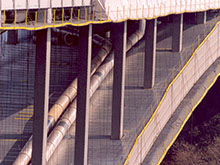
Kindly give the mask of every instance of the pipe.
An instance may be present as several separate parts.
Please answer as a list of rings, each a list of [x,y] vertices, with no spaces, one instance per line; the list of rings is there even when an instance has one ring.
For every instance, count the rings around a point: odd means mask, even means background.
[[[61,119],[58,122],[56,126],[50,134],[47,140],[47,146],[46,157],[47,161],[48,161],[59,144],[62,140],[68,130],[75,121],[76,119],[76,113],[77,97],[70,106],[65,112]],[[108,74],[112,69],[114,65],[114,55],[112,51],[108,56],[93,75],[91,78],[90,89],[90,98],[93,95],[99,86]],[[128,38],[127,43],[127,52],[133,46],[143,37],[145,30],[145,21],[141,20],[139,25],[139,29]]]
[[[76,97],[77,93],[77,78],[75,78],[65,91],[62,94],[55,103],[49,111],[48,118],[47,130],[49,131],[54,125],[60,116],[67,107],[73,100]],[[97,54],[92,61],[91,68],[91,75],[95,74],[94,73],[110,52],[112,47],[111,43],[107,40],[106,39],[103,45],[102,45]],[[14,165],[26,165],[31,160],[32,150],[32,136],[31,136],[21,151],[13,164]]]
[[[105,59],[107,54],[110,52],[109,47],[109,42],[108,44],[104,44],[102,48],[92,62],[91,70],[91,75],[93,75],[91,79],[91,87],[90,89],[91,97],[101,83],[114,66],[113,52]],[[75,120],[76,116],[76,99],[75,99],[56,126],[49,136],[47,141],[47,159],[48,161],[54,151],[61,141],[69,128]],[[76,89],[77,82],[76,78],[71,84],[64,92],[50,110],[48,118],[48,131],[53,126],[64,110],[69,104],[76,96],[77,88]],[[28,164],[31,158],[32,150],[32,136],[26,144],[22,150],[19,154],[13,165],[24,165]],[[145,28],[145,22],[143,19],[139,24],[139,29],[128,38],[127,43],[127,52],[134,45],[143,37]],[[98,66],[105,58],[104,62],[100,67]],[[95,72],[98,67],[100,68]]]

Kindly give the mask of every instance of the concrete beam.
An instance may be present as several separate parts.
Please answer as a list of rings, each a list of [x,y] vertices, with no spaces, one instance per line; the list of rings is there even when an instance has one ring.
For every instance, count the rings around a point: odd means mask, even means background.
[[[78,79],[77,100],[77,107],[76,124],[76,128],[75,149],[75,155],[74,164],[77,165],[87,165],[88,145],[88,139],[89,119],[89,115],[90,89],[90,79],[91,67],[92,35],[92,26],[91,24],[80,28],[79,41],[79,45],[78,66]]]
[[[205,11],[203,12],[197,12],[196,15],[196,24],[205,24],[207,19],[207,12]]]
[[[111,35],[112,35],[114,54],[114,70],[113,85],[112,106],[112,115],[111,134],[111,139],[114,140],[119,140],[122,138],[123,134],[123,128],[124,108],[124,94],[125,74],[126,53],[127,32],[127,20],[126,22],[118,23],[113,24],[113,29]]]
[[[182,46],[183,32],[183,14],[179,14],[177,15],[173,15],[173,19],[172,32],[172,51],[175,52],[180,52],[182,50]]]
[[[51,29],[46,29],[35,32],[37,36],[36,45],[36,52],[35,73],[35,81],[34,102],[34,106],[33,127],[33,142],[32,163],[34,165],[46,165],[46,155],[47,133],[48,111],[49,91],[49,87],[50,67],[50,63],[51,41]]]
[[[145,38],[145,48],[144,73],[144,88],[153,88],[155,81],[155,71],[156,55],[156,51],[157,33],[157,19],[153,19],[151,20],[146,20]]]
[[[10,44],[17,44],[18,42],[18,30],[8,30],[7,43]]]

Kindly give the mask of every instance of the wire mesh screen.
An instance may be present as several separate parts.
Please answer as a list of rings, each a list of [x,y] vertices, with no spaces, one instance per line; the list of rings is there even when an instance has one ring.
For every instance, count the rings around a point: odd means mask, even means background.
[[[207,24],[196,25],[190,21],[193,15],[189,14],[185,16],[183,38],[183,51],[180,53],[173,53],[171,49],[172,40],[171,39],[172,30],[170,17],[158,19],[157,47],[156,56],[156,74],[155,85],[153,89],[143,89],[144,71],[145,40],[141,40],[134,45],[132,49],[128,48],[126,63],[124,118],[124,125],[123,136],[121,140],[111,140],[111,115],[112,109],[113,65],[113,55],[111,41],[103,32],[99,31],[93,34],[93,49],[91,81],[91,98],[89,120],[88,164],[123,164],[131,151],[138,137],[149,121],[162,98],[168,86],[187,62],[192,55],[194,51],[212,29],[219,19],[216,12],[209,12]],[[32,133],[32,121],[34,98],[34,84],[36,45],[36,36],[34,31],[28,31],[18,30],[18,44],[8,44],[7,32],[1,33],[0,80],[0,160],[2,164],[11,164],[16,158],[26,142]],[[65,90],[70,87],[74,91],[77,74],[77,51],[78,28],[70,27],[52,28],[52,41],[51,54],[49,110],[58,103],[57,101],[62,94],[66,95]],[[74,159],[75,128],[75,121],[73,116],[70,126],[70,128],[52,150],[55,151],[47,155],[48,164],[74,164]],[[69,112],[75,113],[74,109],[76,104],[75,93],[61,114],[71,116]],[[137,28],[137,21],[129,21],[128,26],[128,38],[134,33]],[[157,163],[163,152],[162,150],[157,153],[157,160],[153,161],[153,164]],[[50,133],[49,140],[50,138],[60,123],[59,121]],[[65,118],[57,116],[57,120]],[[144,154],[140,148],[139,154]],[[103,70],[106,71],[104,76]],[[138,161],[138,156],[135,161]]]
[[[0,116],[1,120],[0,141],[1,145],[0,150],[0,159],[2,164],[12,164],[28,139],[32,133],[32,122],[34,98],[34,84],[36,45],[35,43],[36,39],[35,32],[31,31],[18,30],[18,40],[16,44],[8,44],[8,32],[4,32],[1,36],[1,59],[0,88],[0,102],[1,111]],[[52,38],[51,61],[50,84],[50,104],[49,109],[54,104],[56,100],[77,75],[77,70],[76,66],[77,58],[77,50],[75,44],[68,40],[68,41],[64,39],[66,33],[62,32],[62,29],[52,29]]]
[[[158,109],[158,105],[159,105],[168,86],[175,78],[182,68],[183,68],[190,58],[195,50],[201,43],[204,39],[211,31],[214,26],[217,22],[219,18],[215,16],[217,14],[212,12],[208,14],[208,21],[206,25],[199,25],[195,26],[191,20],[193,19],[185,20],[184,21],[183,44],[183,51],[180,53],[170,53],[170,47],[163,47],[161,46],[171,45],[171,37],[166,37],[157,43],[157,51],[156,74],[156,82],[155,87],[151,90],[145,92],[151,92],[154,97],[151,103],[148,103],[146,110],[146,112],[143,117],[143,121],[139,117],[139,126],[136,128],[138,133],[141,137],[144,133],[143,134],[142,130],[148,128],[144,126],[150,124],[149,120],[154,111]],[[151,154],[152,158],[151,156],[148,160],[144,162],[147,164],[156,164],[161,161],[161,157],[163,157],[166,150],[168,144],[166,140],[165,143],[161,143],[156,146],[160,145],[159,150],[155,151],[155,149]],[[138,153],[132,153],[138,155],[133,157],[135,158],[130,161],[141,161],[141,156],[144,152],[140,147]],[[158,128],[162,129],[162,125],[161,127],[159,120],[156,115],[151,119],[157,121],[157,124],[154,129]],[[167,33],[173,33],[163,29],[165,33],[163,35],[161,32],[161,37]],[[157,135],[147,135],[154,137],[158,136],[160,132],[156,132]],[[160,32],[158,32],[158,38],[160,38]],[[168,107],[172,108],[172,102]],[[165,27],[169,27],[168,23]],[[137,139],[135,138],[132,140],[134,141]],[[133,144],[136,145],[137,141]],[[188,17],[185,15],[185,19]],[[183,93],[179,93],[180,96]],[[145,122],[143,126],[142,122]],[[148,145],[146,143],[142,145]],[[130,149],[133,147],[131,145]],[[163,113],[166,114],[166,112]],[[136,135],[133,136],[136,137]],[[185,83],[187,82],[182,82]],[[183,91],[184,93],[184,88]]]
[[[0,141],[1,145],[0,150],[0,159],[3,164],[11,164],[23,146],[25,142],[32,133],[32,121],[31,117],[33,113],[33,100],[34,66],[34,44],[31,42],[29,42],[31,33],[26,31],[19,31],[18,35],[19,43],[15,45],[7,44],[7,32],[1,33],[1,40],[0,73],[0,113],[1,130],[0,131],[1,140]]]

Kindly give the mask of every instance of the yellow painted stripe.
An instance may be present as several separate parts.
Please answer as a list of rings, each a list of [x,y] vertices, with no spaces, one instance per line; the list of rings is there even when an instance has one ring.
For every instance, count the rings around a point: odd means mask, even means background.
[[[164,15],[160,15],[151,17],[135,18],[129,18],[129,17],[119,20],[115,21],[108,19],[109,20],[98,21],[94,21],[92,20],[87,22],[81,23],[75,23],[69,22],[58,24],[45,25],[37,27],[29,27],[23,26],[17,27],[19,26],[4,27],[6,26],[0,27],[0,29],[7,30],[23,29],[24,30],[40,30],[48,28],[54,28],[61,27],[69,25],[74,26],[83,26],[91,24],[101,24],[111,22],[117,22],[115,23],[123,22],[129,20],[134,20],[149,19],[147,20],[154,19],[160,17],[167,16],[173,14],[180,14],[187,13],[191,13],[194,11],[190,11],[186,10],[182,12],[171,12]],[[193,12],[201,12],[211,10],[215,10],[220,8],[210,8],[207,10],[197,10]]]
[[[0,139],[0,141],[14,141],[12,142],[19,141],[25,141],[21,139]]]
[[[123,130],[123,132],[130,132],[130,130]]]
[[[33,111],[33,105],[30,105],[25,108],[21,110],[23,111]]]
[[[33,112],[19,112],[19,114],[33,114]]]
[[[33,116],[34,115],[23,114],[19,114],[15,117],[29,117],[29,118]]]
[[[13,119],[18,120],[30,120],[32,118],[22,118],[16,117]]]
[[[134,149],[135,145],[136,147],[137,142],[145,130],[151,122],[156,114],[160,106],[167,94],[170,88],[173,84],[183,71],[192,59],[196,53],[197,51],[204,43],[213,32],[216,28],[217,26],[220,22],[220,20],[214,27],[212,30],[206,37],[202,42],[195,50],[191,57],[190,58],[181,70],[172,81],[167,88],[162,98],[155,111],[148,122],[143,129],[139,135],[136,139],[133,146],[128,155],[124,163],[125,164],[127,164],[129,158]]]
[[[33,108],[25,108],[23,109],[21,110],[23,111],[33,111]]]
[[[26,108],[22,109],[22,111],[17,113],[19,114],[17,115],[16,115],[14,119],[17,120],[29,120],[33,115],[33,105],[30,105]]]
[[[158,50],[172,50],[172,48],[155,48]]]

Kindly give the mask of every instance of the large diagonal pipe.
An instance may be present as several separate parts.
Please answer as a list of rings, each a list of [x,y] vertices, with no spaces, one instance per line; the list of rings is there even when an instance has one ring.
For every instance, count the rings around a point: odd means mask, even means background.
[[[47,161],[48,161],[54,152],[57,147],[60,143],[68,130],[75,121],[76,119],[77,101],[77,97],[65,112],[64,114],[58,122],[56,126],[50,134],[47,141],[47,150],[46,154]],[[90,97],[92,97],[92,96],[105,78],[112,69],[114,65],[114,54],[112,51],[108,56],[93,75],[91,78],[90,89]],[[139,28],[139,29],[128,38],[127,43],[127,52],[133,46],[143,37],[145,29],[145,21],[140,21]]]
[[[65,91],[62,94],[55,103],[49,111],[48,118],[48,123],[47,127],[48,133],[50,130],[54,125],[60,116],[71,102],[73,101],[77,94],[77,78],[75,78]],[[112,47],[111,43],[109,41],[105,40],[104,44],[102,45],[97,54],[92,61],[91,68],[91,75],[95,74],[94,73],[110,52]],[[13,164],[14,165],[26,165],[30,161],[32,154],[32,136],[31,136],[21,151]]]

